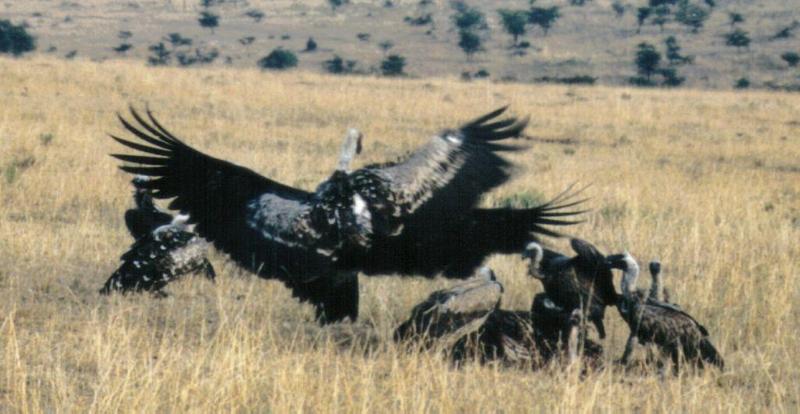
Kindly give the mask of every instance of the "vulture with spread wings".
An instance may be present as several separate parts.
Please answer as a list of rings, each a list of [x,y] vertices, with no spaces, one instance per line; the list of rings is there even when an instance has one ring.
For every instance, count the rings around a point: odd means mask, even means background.
[[[510,166],[498,153],[516,149],[499,142],[521,135],[528,119],[496,119],[505,111],[503,107],[452,130],[444,130],[401,162],[368,166],[350,173],[345,166],[360,149],[360,135],[348,136],[338,169],[313,192],[287,186],[240,166],[207,155],[191,147],[169,133],[147,110],[147,120],[131,108],[136,125],[119,116],[121,123],[136,139],[111,138],[141,154],[111,154],[130,164],[119,167],[126,172],[154,178],[142,185],[160,199],[172,199],[169,208],[188,214],[197,232],[241,265],[264,278],[277,278],[291,289],[295,297],[315,305],[318,319],[323,323],[358,317],[358,273],[415,275],[466,278],[492,253],[517,253],[537,234],[557,236],[547,225],[570,225],[569,217],[581,213],[570,208],[580,203],[565,193],[537,208],[478,208],[480,196],[507,181]]]

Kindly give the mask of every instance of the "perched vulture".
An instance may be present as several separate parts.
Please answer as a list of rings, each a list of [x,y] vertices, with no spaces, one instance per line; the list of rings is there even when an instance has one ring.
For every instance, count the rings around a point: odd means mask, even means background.
[[[575,309],[584,309],[588,320],[596,326],[600,339],[605,338],[606,333],[603,322],[606,307],[615,305],[618,299],[613,283],[613,275],[604,255],[588,242],[578,239],[571,239],[571,245],[577,256],[568,257],[556,252],[543,248],[536,242],[529,243],[522,255],[530,259],[529,268],[529,275],[541,280],[548,298],[556,305],[568,313]]]
[[[185,144],[162,126],[148,110],[146,119],[131,109],[136,126],[120,116],[120,121],[135,139],[111,138],[141,154],[112,154],[116,158],[132,164],[122,166],[123,171],[155,178],[143,184],[156,198],[172,200],[168,207],[189,215],[197,233],[231,256],[234,261],[265,278],[277,278],[287,285],[300,300],[312,302],[321,324],[358,316],[358,271],[368,275],[391,274],[468,278],[489,254],[518,252],[538,234],[557,236],[556,232],[545,226],[574,224],[566,218],[579,213],[568,209],[579,203],[564,195],[538,207],[522,209],[477,207],[482,195],[505,182],[510,177],[509,165],[498,153],[516,149],[502,143],[521,134],[528,120],[496,119],[505,111],[504,107],[454,129],[444,130],[401,162],[368,166],[352,172],[339,168],[313,192],[287,186],[243,167],[207,155]],[[345,142],[342,164],[347,165],[359,146],[357,142]]]
[[[672,358],[674,369],[678,370],[683,359],[698,367],[703,367],[706,362],[724,369],[724,362],[722,357],[710,341],[707,329],[686,312],[674,305],[666,303],[636,290],[636,284],[639,273],[639,266],[633,257],[626,253],[607,257],[611,266],[623,270],[622,287],[622,296],[618,303],[619,313],[629,326],[630,333],[621,362],[626,365],[636,343],[646,344],[653,343]]]

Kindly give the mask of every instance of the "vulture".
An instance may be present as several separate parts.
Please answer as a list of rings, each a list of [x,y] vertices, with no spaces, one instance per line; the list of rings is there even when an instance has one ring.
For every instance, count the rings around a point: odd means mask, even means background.
[[[595,366],[600,360],[604,351],[601,345],[585,337],[577,329],[581,327],[582,314],[579,308],[568,311],[557,305],[544,293],[539,293],[534,298],[530,312],[531,322],[535,329],[535,339],[537,348],[544,359],[548,360],[562,353],[562,349],[566,348],[572,361],[582,345],[583,359]]]
[[[571,239],[571,246],[577,255],[573,257],[568,257],[548,249],[544,249],[536,242],[529,243],[522,255],[529,259],[529,275],[541,280],[547,297],[556,305],[568,313],[575,309],[583,309],[589,321],[594,324],[601,339],[605,338],[606,334],[603,322],[606,307],[615,305],[618,299],[613,283],[613,275],[604,255],[588,242],[578,239]]]
[[[671,357],[675,371],[679,369],[682,358],[696,366],[701,368],[708,363],[724,369],[724,360],[710,341],[707,329],[687,313],[678,307],[637,291],[635,287],[639,273],[639,265],[629,253],[608,256],[610,266],[623,271],[622,286],[622,296],[617,304],[619,312],[630,328],[630,334],[620,363],[627,364],[634,347],[639,343],[644,344],[653,343]]]
[[[357,139],[346,139],[338,168],[313,191],[291,187],[230,162],[211,157],[186,144],[162,126],[148,109],[146,119],[131,108],[132,122],[119,115],[121,124],[133,137],[110,136],[138,154],[111,154],[126,163],[121,170],[154,178],[143,184],[158,199],[172,199],[168,207],[188,215],[198,234],[229,255],[235,262],[262,277],[281,280],[299,300],[313,303],[320,324],[358,318],[358,272],[368,275],[419,275],[428,277],[469,278],[489,254],[500,253],[510,254],[520,250],[537,235],[559,236],[557,232],[547,227],[574,224],[572,207],[580,203],[564,192],[549,202],[533,208],[479,208],[480,196],[504,183],[510,176],[510,165],[500,154],[520,148],[505,144],[507,139],[521,135],[528,119],[498,119],[507,108],[501,108],[455,128],[444,130],[401,161],[368,166],[351,172],[346,168],[359,147]]]
[[[537,368],[562,355],[563,348],[571,361],[578,357],[578,332],[581,317],[580,310],[576,309],[570,314],[564,315],[563,310],[550,307],[541,310],[535,305],[531,312],[499,309],[504,288],[491,269],[484,267],[472,278],[447,289],[434,292],[412,309],[410,318],[399,325],[394,334],[394,341],[420,345],[424,349],[436,348],[445,350],[456,364],[469,360],[477,360],[481,362],[498,361]],[[546,339],[550,328],[564,333],[563,343],[559,343],[559,336],[552,344]],[[546,320],[553,325],[543,326],[542,320]],[[583,355],[591,355],[590,350]]]
[[[669,303],[677,307],[678,305],[671,302],[670,299],[670,292],[663,284],[663,278],[661,274],[661,263],[658,261],[651,261],[648,265],[651,276],[651,285],[647,296],[652,299],[666,303]]]
[[[169,224],[161,226],[136,240],[129,250],[120,257],[122,264],[109,278],[101,289],[100,294],[109,294],[114,291],[127,292],[149,291],[164,296],[162,289],[169,283],[188,273],[202,272],[210,280],[215,280],[215,272],[206,255],[208,245],[206,241],[194,234],[186,225],[187,217],[179,215]]]
[[[427,349],[439,344],[446,348],[468,333],[477,330],[498,307],[504,288],[490,268],[485,267],[480,269],[477,275],[448,289],[439,290],[430,294],[427,299],[414,306],[410,318],[399,325],[394,332],[394,341],[399,342],[417,342]]]
[[[560,343],[551,343],[546,340],[548,327],[541,326],[541,317],[530,312],[496,309],[488,317],[479,329],[461,338],[454,346],[452,352],[453,361],[459,362],[471,358],[482,362],[493,361],[501,361],[505,363],[527,365],[534,369],[543,367],[548,363],[565,355],[568,363],[577,361],[580,351],[580,336],[581,314],[578,308],[567,314],[561,313],[548,315],[558,321],[558,330],[564,333],[564,340]],[[602,347],[598,355],[594,342],[588,341],[589,346],[585,346],[582,356],[587,360],[593,360],[602,355]]]
[[[125,216],[126,225],[135,242],[121,257],[122,264],[110,277],[100,291],[101,294],[109,294],[113,291],[127,292],[136,291],[147,291],[164,294],[160,290],[169,283],[187,273],[202,272],[211,280],[215,280],[215,271],[206,257],[207,243],[191,231],[186,224],[187,216],[174,217],[155,206],[149,191],[141,187],[148,179],[144,177],[136,177],[132,182],[134,186],[134,200],[136,207],[126,211]]]

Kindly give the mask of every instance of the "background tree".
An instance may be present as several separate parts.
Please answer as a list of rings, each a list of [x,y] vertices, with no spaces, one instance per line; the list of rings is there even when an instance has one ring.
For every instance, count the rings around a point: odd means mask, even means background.
[[[175,32],[176,33],[171,33],[164,37],[164,40],[170,43],[173,48],[183,46],[190,46],[192,43],[192,39],[184,37],[179,33]]]
[[[133,48],[133,45],[124,42],[119,45],[111,49],[115,52],[120,54],[124,54],[125,53],[129,50]]]
[[[729,16],[729,20],[731,27],[735,26],[737,24],[742,23],[746,20],[742,14],[735,12],[730,12],[728,16]]]
[[[512,36],[513,43],[512,46],[517,47],[519,36],[526,34],[526,26],[528,19],[528,12],[521,10],[499,9],[498,13],[501,18],[501,22],[505,31]]]
[[[8,20],[0,20],[0,53],[10,54],[14,56],[19,56],[25,53],[32,51],[36,48],[35,38],[27,32],[24,25],[14,25]]]
[[[786,52],[781,55],[781,58],[791,67],[796,67],[800,61],[800,56],[798,53],[792,52]]]
[[[649,0],[648,5],[652,8],[654,8],[662,6],[666,6],[668,7],[677,4],[678,0]]]
[[[461,31],[471,31],[482,30],[486,28],[486,24],[485,15],[479,9],[469,6],[462,2],[456,2],[452,4],[456,12],[451,18],[456,27]]]
[[[208,28],[210,29],[212,34],[214,33],[214,29],[219,26],[219,16],[206,10],[201,11],[198,21],[201,27]]]
[[[244,14],[244,15],[251,18],[257,23],[261,21],[265,16],[265,14],[260,10],[256,9],[252,9],[248,11]]]
[[[344,74],[353,73],[355,66],[357,62],[354,60],[348,60],[346,61],[338,55],[333,55],[335,56],[331,59],[323,62],[323,66],[327,72],[335,74]]]
[[[637,29],[636,34],[640,33],[642,27],[645,22],[650,15],[653,10],[649,7],[639,7],[637,10]]]
[[[378,45],[382,52],[384,56],[385,56],[390,49],[394,47],[394,43],[389,40],[385,40],[381,42]]]
[[[703,26],[705,22],[709,17],[709,13],[706,9],[691,3],[687,0],[682,0],[679,5],[678,9],[675,14],[675,20],[691,28],[692,33],[697,33]]]
[[[615,0],[611,5],[612,9],[615,13],[616,18],[622,18],[624,15],[626,10],[624,4],[619,1],[620,0]]]
[[[742,77],[735,82],[734,87],[736,89],[744,89],[749,88],[750,84],[751,84],[748,78],[744,77]]]
[[[800,22],[795,21],[790,25],[780,29],[774,35],[770,37],[770,40],[775,40],[786,39],[790,38],[794,36],[793,32],[795,28],[800,27]]]
[[[468,60],[471,60],[472,56],[476,53],[483,50],[482,45],[481,37],[472,31],[464,30],[459,31],[459,41],[458,45],[466,55]]]
[[[549,30],[558,18],[561,17],[560,12],[557,6],[543,8],[541,7],[531,7],[528,16],[528,23],[540,26],[543,30],[545,36],[547,36]]]
[[[669,36],[665,41],[666,52],[665,54],[667,59],[671,65],[678,65],[687,63],[691,63],[692,59],[691,57],[681,55],[681,48],[677,40],[674,36]]]
[[[349,0],[328,0],[329,4],[334,12],[337,8],[349,3]]]
[[[738,28],[731,32],[725,35],[726,45],[734,47],[740,52],[742,48],[749,48],[751,40],[747,32]]]
[[[663,32],[664,26],[669,20],[669,16],[671,13],[669,6],[665,4],[662,4],[652,9],[653,18],[652,23],[659,26],[660,32]]]
[[[658,73],[664,78],[663,82],[661,84],[662,86],[671,87],[675,87],[679,86],[685,82],[685,78],[678,75],[677,69],[673,67],[659,69]]]
[[[661,56],[654,46],[648,43],[644,42],[637,45],[638,49],[636,55],[635,63],[637,67],[637,73],[645,78],[648,82],[652,82],[652,75],[656,73],[661,60]]]
[[[264,69],[285,70],[297,66],[298,60],[296,56],[293,52],[279,48],[277,48],[270,52],[269,54],[258,61],[258,66]]]
[[[316,51],[317,47],[318,47],[317,42],[312,38],[314,37],[309,37],[309,38],[306,43],[306,46],[305,51],[307,52],[311,52]]]
[[[148,47],[148,50],[152,53],[148,58],[148,63],[152,66],[159,66],[168,65],[171,59],[171,52],[167,48],[163,42],[159,42]]]
[[[384,76],[398,76],[404,74],[404,70],[406,63],[405,58],[399,55],[391,55],[384,59],[381,63],[381,71]]]

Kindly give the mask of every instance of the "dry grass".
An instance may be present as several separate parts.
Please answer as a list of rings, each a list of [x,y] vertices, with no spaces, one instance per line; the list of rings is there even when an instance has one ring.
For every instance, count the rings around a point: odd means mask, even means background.
[[[800,95],[550,87],[458,82],[446,79],[423,81],[325,77],[311,74],[271,75],[254,71],[151,69],[126,63],[68,63],[38,58],[31,60],[0,60],[0,270],[0,411],[40,412],[309,411],[319,412],[606,411],[797,411],[800,379],[797,368],[800,288],[797,281],[800,231]],[[530,149],[512,156],[519,166],[516,179],[486,199],[487,205],[516,193],[553,195],[573,182],[592,183],[589,221],[570,230],[609,253],[628,249],[643,261],[657,256],[666,264],[665,277],[678,302],[708,326],[730,369],[660,380],[655,373],[597,372],[584,379],[556,368],[535,373],[489,365],[452,369],[439,355],[403,353],[388,341],[391,331],[417,301],[448,281],[392,278],[362,278],[362,321],[354,330],[371,323],[381,342],[370,346],[364,338],[340,347],[336,327],[318,329],[311,321],[311,308],[292,300],[283,285],[247,276],[219,255],[212,258],[220,273],[216,286],[194,277],[170,286],[170,298],[98,296],[96,292],[129,242],[121,215],[130,202],[129,179],[106,154],[120,149],[104,134],[120,130],[113,113],[146,101],[177,135],[206,152],[232,160],[287,183],[311,187],[333,168],[340,138],[348,125],[363,129],[367,138],[363,163],[394,157],[422,142],[432,132],[509,102],[516,113],[532,115]],[[526,277],[518,257],[497,257],[490,261],[506,286],[505,308],[527,308],[540,285]],[[627,329],[613,310],[609,314],[608,360],[620,356]],[[565,240],[552,243],[566,250]]]

